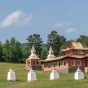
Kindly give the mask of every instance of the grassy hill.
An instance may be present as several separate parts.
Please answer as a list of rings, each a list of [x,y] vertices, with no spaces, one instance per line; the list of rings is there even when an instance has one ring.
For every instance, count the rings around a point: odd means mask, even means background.
[[[74,75],[75,74],[69,73],[71,74],[61,73],[60,74],[60,79],[51,81],[49,79],[50,72],[36,71],[38,81],[37,79],[37,81],[29,82],[28,84],[27,79],[27,73],[29,72],[24,69],[25,65],[23,64],[18,64],[4,63],[0,63],[0,88],[79,88],[77,87],[82,88],[88,88],[88,74],[85,74],[85,79],[83,80],[77,81],[73,79]],[[10,65],[12,65],[14,70],[15,70],[16,73],[17,81],[13,82],[10,82],[6,80],[8,69],[9,71]]]

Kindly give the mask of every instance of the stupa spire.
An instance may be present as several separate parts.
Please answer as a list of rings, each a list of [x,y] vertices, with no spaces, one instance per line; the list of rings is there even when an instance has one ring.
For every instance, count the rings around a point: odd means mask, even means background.
[[[49,55],[52,55],[53,53],[52,47],[50,45],[49,51]]]
[[[31,53],[28,59],[39,59],[36,54],[35,51],[36,51],[34,45],[33,45],[31,49]]]
[[[49,53],[46,60],[56,59],[55,58],[55,57],[53,53],[52,47],[50,45],[49,52]]]
[[[31,50],[31,54],[35,54],[35,50],[36,52],[34,45],[33,45]]]

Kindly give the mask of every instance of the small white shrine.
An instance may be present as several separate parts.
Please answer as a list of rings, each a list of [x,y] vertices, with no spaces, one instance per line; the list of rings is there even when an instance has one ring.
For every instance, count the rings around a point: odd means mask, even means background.
[[[50,80],[52,80],[59,79],[59,75],[57,71],[56,71],[54,68],[50,74]]]
[[[74,78],[75,80],[79,80],[84,79],[84,73],[78,68],[76,72],[75,73]]]
[[[37,80],[35,71],[31,69],[30,69],[29,73],[28,71],[27,81],[32,81]]]
[[[14,70],[12,70],[11,67],[7,75],[7,80],[10,81],[15,81],[16,80],[16,76]]]

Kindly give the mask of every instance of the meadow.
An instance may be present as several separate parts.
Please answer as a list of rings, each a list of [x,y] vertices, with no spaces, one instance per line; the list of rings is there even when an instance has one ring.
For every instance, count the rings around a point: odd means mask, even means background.
[[[79,88],[77,87],[82,88],[88,88],[88,76],[87,72],[85,75],[85,79],[83,80],[78,80],[80,81],[74,80],[74,73],[68,73],[70,74],[66,73],[59,73],[60,77],[58,80],[53,80],[51,81],[49,80],[50,72],[39,71],[35,71],[37,76],[37,81],[29,82],[27,82],[27,73],[29,72],[24,69],[25,68],[25,64],[20,64],[4,63],[0,63],[0,88]],[[11,65],[12,65],[13,68],[16,73],[17,80],[13,82],[14,81],[7,81],[7,72],[8,72]]]

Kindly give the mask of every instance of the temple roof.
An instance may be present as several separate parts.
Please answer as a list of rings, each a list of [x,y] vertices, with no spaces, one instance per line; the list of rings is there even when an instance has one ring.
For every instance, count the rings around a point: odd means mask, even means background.
[[[83,48],[82,44],[79,42],[71,42],[70,47],[71,48],[75,48],[79,49]]]
[[[41,62],[48,62],[51,61],[49,62],[59,60],[63,59],[67,57],[75,58],[82,59],[86,57],[88,57],[88,53],[87,55],[66,55],[57,57],[54,59],[45,60],[41,60]]]
[[[73,49],[76,50],[88,50],[88,48],[68,48],[60,50],[63,51],[68,51]]]
[[[60,51],[68,51],[73,49],[76,50],[88,50],[88,48],[84,48],[80,42],[71,42],[70,46],[68,47],[70,48],[63,49]]]

